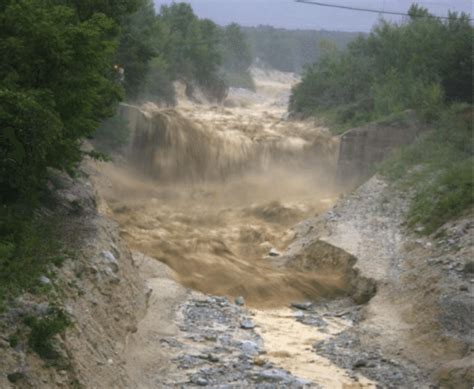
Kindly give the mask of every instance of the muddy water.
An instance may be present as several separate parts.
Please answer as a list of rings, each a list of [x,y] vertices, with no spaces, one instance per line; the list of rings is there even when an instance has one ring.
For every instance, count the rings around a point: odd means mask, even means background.
[[[284,268],[277,253],[284,251],[294,237],[292,226],[304,219],[321,213],[332,205],[337,195],[332,186],[338,144],[324,130],[306,122],[291,122],[284,119],[289,89],[295,80],[290,74],[258,72],[257,77],[257,93],[234,89],[223,107],[199,104],[182,99],[177,109],[163,110],[151,104],[141,107],[144,117],[141,124],[135,127],[130,154],[133,168],[106,166],[103,172],[108,181],[104,194],[112,215],[120,224],[124,236],[132,248],[166,264],[174,270],[176,278],[181,284],[207,294],[244,297],[248,305],[254,309],[261,334],[269,349],[274,351],[274,362],[295,374],[327,387],[364,387],[370,384],[365,382],[353,386],[345,373],[312,352],[308,343],[330,336],[297,322],[282,309],[293,301],[345,295],[348,288],[346,276],[337,272],[321,275],[313,271]],[[345,328],[339,323],[333,323],[333,334]],[[278,354],[282,347],[287,354]]]
[[[326,318],[327,328],[323,331],[294,320],[294,312],[288,308],[266,310],[254,310],[254,319],[258,326],[257,331],[264,341],[268,359],[278,366],[283,366],[296,376],[317,384],[325,388],[355,389],[360,388],[376,388],[375,383],[361,376],[355,380],[346,373],[343,369],[339,368],[326,358],[315,353],[312,347],[316,342],[326,340],[350,327],[351,323],[343,318]]]

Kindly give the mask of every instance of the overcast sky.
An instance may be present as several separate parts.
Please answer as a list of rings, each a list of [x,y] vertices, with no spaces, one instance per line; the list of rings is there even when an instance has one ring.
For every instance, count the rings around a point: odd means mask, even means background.
[[[297,3],[293,0],[185,0],[192,5],[197,16],[210,19],[221,25],[226,25],[234,21],[244,26],[269,25],[291,29],[318,29],[346,31],[369,31],[379,18],[378,14],[359,12]],[[401,12],[406,12],[414,0],[317,0],[320,2],[341,5]],[[473,14],[473,0],[421,0],[416,3],[428,8],[434,14],[440,16],[446,16],[449,10]],[[154,0],[158,10],[160,5],[173,3],[173,0]],[[385,19],[398,20],[396,16],[385,15]]]

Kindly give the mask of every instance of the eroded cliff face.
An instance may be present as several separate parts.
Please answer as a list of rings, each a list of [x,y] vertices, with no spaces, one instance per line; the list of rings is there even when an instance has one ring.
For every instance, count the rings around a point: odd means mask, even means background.
[[[97,206],[100,201],[87,175],[94,174],[89,161],[82,168],[82,178],[73,181],[65,176],[57,175],[62,187],[55,198],[55,212],[62,221],[61,241],[73,255],[59,268],[50,269],[56,275],[51,278],[52,292],[45,296],[24,295],[18,298],[14,305],[2,315],[0,352],[2,356],[0,366],[0,387],[47,388],[72,388],[76,387],[97,388],[130,387],[131,383],[124,368],[124,351],[128,335],[136,331],[138,321],[144,313],[146,304],[146,291],[144,282],[139,276],[130,251],[119,236],[116,223],[101,214]],[[55,337],[52,341],[59,357],[52,361],[43,360],[28,346],[27,337],[28,329],[24,323],[24,318],[33,315],[40,319],[50,317],[53,307],[64,311],[71,322],[62,335]],[[7,341],[14,335],[23,333],[14,344]]]

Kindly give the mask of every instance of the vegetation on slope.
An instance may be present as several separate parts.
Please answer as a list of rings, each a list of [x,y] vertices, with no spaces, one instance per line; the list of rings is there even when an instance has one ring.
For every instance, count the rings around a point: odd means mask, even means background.
[[[442,226],[446,222],[471,211],[474,204],[474,196],[473,169],[474,163],[473,126],[474,112],[472,106],[465,104],[454,104],[448,108],[444,109],[439,120],[433,124],[433,129],[423,134],[413,144],[403,148],[382,164],[380,169],[381,173],[401,187],[414,190],[415,195],[410,207],[408,218],[409,226],[421,226],[423,233],[428,234],[432,233]]]
[[[409,221],[411,225],[422,224],[425,233],[431,233],[447,221],[473,207],[473,124],[472,107],[473,77],[472,72],[474,27],[470,24],[468,15],[451,13],[446,21],[430,16],[426,9],[413,5],[409,11],[410,18],[400,25],[382,21],[366,38],[361,37],[349,44],[347,50],[341,51],[329,45],[322,59],[307,69],[300,84],[293,89],[289,107],[293,114],[304,116],[317,116],[324,119],[335,132],[340,132],[352,127],[376,120],[401,116],[406,109],[413,109],[431,130],[422,135],[413,145],[405,148],[383,164],[382,172],[395,181],[414,190],[415,196],[410,210]]]

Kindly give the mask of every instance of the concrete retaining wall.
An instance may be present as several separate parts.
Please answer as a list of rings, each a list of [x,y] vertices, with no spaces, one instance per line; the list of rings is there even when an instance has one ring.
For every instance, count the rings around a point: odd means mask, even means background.
[[[374,167],[377,163],[382,161],[395,149],[413,142],[422,129],[419,121],[417,121],[413,112],[408,112],[400,119],[391,121],[375,123],[349,130],[341,136],[339,155],[336,179],[338,185],[344,187],[355,187],[370,177]]]

